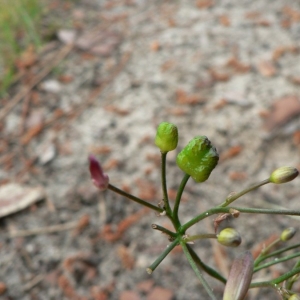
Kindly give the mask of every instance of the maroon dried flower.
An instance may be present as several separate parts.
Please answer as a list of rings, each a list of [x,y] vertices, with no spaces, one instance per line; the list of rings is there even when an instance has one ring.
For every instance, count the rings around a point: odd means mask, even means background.
[[[104,173],[100,164],[94,155],[90,155],[89,158],[89,167],[92,181],[95,186],[101,191],[103,191],[107,189],[109,183],[109,179],[108,175]]]

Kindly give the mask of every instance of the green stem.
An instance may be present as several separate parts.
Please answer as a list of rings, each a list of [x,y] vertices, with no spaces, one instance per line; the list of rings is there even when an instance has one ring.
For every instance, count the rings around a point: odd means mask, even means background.
[[[190,264],[196,275],[202,284],[206,291],[210,297],[210,299],[217,300],[216,296],[214,294],[212,289],[206,281],[205,279],[199,270],[196,264],[187,247],[187,246],[184,241],[180,241],[180,243],[187,258]]]
[[[166,210],[166,214],[169,216],[172,216],[172,212],[170,207],[169,202],[167,190],[166,173],[166,162],[167,152],[165,153],[161,153],[161,175],[162,189],[163,193],[164,209]]]
[[[254,263],[254,267],[257,267],[261,261],[263,261],[268,254],[268,253],[272,247],[273,247],[280,242],[281,242],[281,239],[279,238],[277,239],[267,246],[266,248],[262,249],[261,253],[259,255],[256,259]]]
[[[190,176],[191,175],[185,174],[178,189],[177,193],[173,210],[173,217],[175,222],[179,224],[178,228],[180,225],[178,214],[179,207],[182,195],[183,192],[187,182],[189,180]]]
[[[262,261],[274,256],[276,256],[288,251],[296,248],[300,246],[300,243],[293,245],[288,247],[282,248],[267,255],[263,256],[260,258],[258,257],[255,261],[254,267],[255,265],[255,267],[259,265]]]
[[[300,211],[290,210],[267,209],[255,208],[233,207],[216,207],[211,209],[210,209],[195,217],[183,225],[181,226],[180,231],[184,232],[189,228],[200,221],[212,215],[220,213],[226,213],[230,212],[230,209],[234,209],[237,210],[242,213],[259,214],[265,214],[286,215],[291,215],[300,216]]]
[[[220,207],[225,207],[232,203],[234,201],[247,193],[256,189],[263,185],[267,184],[270,182],[269,179],[267,179],[261,182],[257,183],[256,183],[238,193],[234,194],[228,196],[223,203],[218,206]]]
[[[293,276],[287,280],[285,287],[286,289],[291,290],[293,285],[295,282],[296,280],[297,282],[298,277],[294,278],[295,275]],[[295,265],[292,270],[296,269],[300,267],[300,259]]]
[[[249,288],[255,288],[270,287],[276,290],[278,290],[278,287],[276,286],[277,285],[269,281],[265,281],[267,282],[257,282],[251,283]]]
[[[128,193],[124,191],[119,189],[111,184],[109,184],[107,188],[131,200],[149,208],[158,212],[161,213],[163,212],[163,209],[149,203],[143,200]]]
[[[264,268],[270,267],[271,266],[275,264],[277,264],[300,256],[300,252],[298,252],[278,259],[264,264],[254,268],[253,272],[256,272]]]
[[[202,239],[214,238],[215,239],[217,238],[216,234],[211,234],[205,233],[207,234],[202,234],[190,236],[187,236],[184,240],[186,243],[197,240]]]
[[[166,248],[160,255],[146,270],[148,274],[151,274],[156,268],[163,260],[174,248],[177,244],[178,246],[178,238],[176,238],[173,242],[166,247]]]
[[[178,237],[177,236],[177,234],[161,226],[156,224],[153,224],[151,225],[153,229],[158,230],[165,234],[166,234],[171,237],[174,238]]]
[[[286,273],[275,279],[271,281],[274,284],[278,284],[290,278],[295,275],[300,273],[300,268],[295,268],[297,269],[294,269]]]
[[[215,270],[209,266],[202,262],[202,261],[190,245],[186,245],[193,259],[199,267],[209,275],[214,278],[225,284],[226,284],[226,279],[220,274]]]

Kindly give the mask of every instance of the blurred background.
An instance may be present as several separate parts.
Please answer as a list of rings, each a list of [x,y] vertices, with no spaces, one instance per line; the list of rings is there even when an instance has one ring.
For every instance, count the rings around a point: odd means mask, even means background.
[[[163,198],[160,188],[160,154],[154,143],[156,128],[161,121],[176,123],[179,130],[179,148],[168,154],[167,178],[170,198],[174,198],[183,174],[175,165],[176,154],[196,135],[206,135],[219,152],[221,160],[207,182],[198,185],[190,178],[179,211],[183,222],[214,205],[220,204],[230,192],[239,191],[254,182],[266,179],[273,170],[284,165],[300,168],[300,2],[291,0],[282,1],[214,0],[158,1],[130,0],[103,1],[81,0],[74,1],[0,0],[0,292],[2,299],[130,299],[165,300],[204,299],[206,295],[178,246],[150,276],[145,270],[169,244],[166,238],[150,228],[154,222],[172,229],[168,221],[109,191],[100,194],[91,184],[87,158],[91,152],[99,159],[113,184],[155,204]],[[239,248],[229,250],[213,241],[195,242],[194,248],[203,260],[227,276],[232,259],[245,249],[255,252],[280,234],[284,228],[299,225],[299,219],[282,216],[242,215],[237,219],[225,221],[222,226],[237,228],[244,239]],[[279,207],[299,209],[299,178],[282,186],[268,185],[239,199],[235,205],[249,207]],[[274,291],[264,289],[250,291],[248,299],[281,299]],[[267,272],[257,273],[257,279],[275,278],[287,270],[286,265],[275,265]],[[190,229],[190,234],[213,232],[213,217]],[[221,300],[222,284],[207,278]],[[296,284],[294,288],[300,292],[300,286]]]

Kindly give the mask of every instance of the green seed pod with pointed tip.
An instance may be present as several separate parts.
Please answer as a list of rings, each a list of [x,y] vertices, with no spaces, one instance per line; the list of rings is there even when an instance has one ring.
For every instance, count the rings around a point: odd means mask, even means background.
[[[282,232],[280,237],[281,241],[287,241],[293,238],[296,232],[296,229],[294,227],[291,227],[287,228]]]
[[[197,182],[203,182],[207,180],[210,174],[217,164],[219,159],[219,156],[215,148],[211,143],[206,136],[195,136],[188,144],[178,155],[176,161],[180,169],[189,175]]]
[[[225,246],[230,247],[236,247],[240,245],[242,240],[240,234],[233,228],[225,228],[217,235],[217,239],[219,243]]]
[[[155,143],[162,153],[165,153],[173,150],[176,149],[178,142],[178,130],[176,126],[174,124],[166,122],[161,122],[163,123],[160,123],[157,129],[157,131],[155,139]]]
[[[294,294],[292,295],[287,299],[290,300],[300,300],[300,296],[296,295],[298,294]]]
[[[281,167],[272,172],[272,173],[269,179],[271,183],[280,184],[285,183],[291,181],[297,177],[299,173],[299,172],[296,168],[292,167]]]

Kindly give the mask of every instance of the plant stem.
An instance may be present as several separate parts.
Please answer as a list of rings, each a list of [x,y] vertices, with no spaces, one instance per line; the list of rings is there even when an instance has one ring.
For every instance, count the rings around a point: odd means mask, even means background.
[[[267,209],[255,208],[233,207],[232,207],[216,207],[206,211],[195,217],[180,227],[180,232],[184,233],[188,228],[189,228],[200,221],[212,215],[220,213],[226,213],[230,212],[230,209],[234,209],[237,210],[242,213],[259,214],[265,214],[286,215],[291,215],[300,216],[300,211],[290,210]]]
[[[176,238],[173,242],[166,247],[166,248],[160,255],[146,270],[148,274],[151,274],[156,268],[163,260],[174,248],[177,244],[178,246],[178,238]]]
[[[300,252],[299,252],[292,254],[275,260],[264,264],[254,268],[253,272],[256,272],[264,268],[266,268],[275,264],[276,264],[289,260],[293,258],[298,257],[300,256]]]
[[[186,174],[185,174],[178,189],[177,193],[173,210],[173,217],[175,222],[179,224],[178,228],[180,225],[178,214],[179,207],[182,195],[183,192],[186,184],[190,177],[190,175]]]
[[[153,224],[151,225],[153,229],[158,230],[167,235],[173,238],[176,238],[177,236],[177,234],[161,226],[156,224]]]
[[[164,208],[166,211],[167,216],[172,216],[172,211],[170,207],[169,202],[167,190],[166,173],[166,162],[167,152],[165,153],[161,153],[161,176],[162,188],[163,194]]]
[[[190,245],[186,244],[187,247],[192,257],[198,266],[209,275],[214,278],[220,281],[225,284],[226,284],[226,279],[220,274],[215,270],[204,263],[202,261]]]
[[[128,193],[124,191],[119,189],[111,184],[109,184],[107,188],[131,200],[149,208],[158,212],[161,213],[163,212],[163,209],[151,204],[151,203],[145,201]]]
[[[262,182],[256,183],[238,193],[231,195],[228,196],[223,203],[218,206],[220,207],[225,207],[232,203],[234,201],[247,193],[256,189],[263,185],[267,184],[270,182],[269,179],[265,179],[267,180],[263,180]]]
[[[270,253],[270,254],[263,256],[258,256],[256,260],[255,261],[254,267],[255,265],[255,267],[259,265],[259,263],[266,259],[270,258],[271,257],[279,255],[285,252],[296,248],[300,246],[300,243],[293,245],[288,247],[282,248],[276,251]]]
[[[214,294],[212,289],[206,281],[205,279],[199,270],[185,243],[185,242],[181,240],[180,243],[187,258],[190,264],[196,275],[202,284],[206,291],[210,297],[210,299],[217,300],[216,296]]]
[[[281,242],[281,240],[282,239],[278,238],[277,239],[267,246],[266,248],[262,249],[261,253],[259,255],[256,259],[254,263],[254,267],[258,266],[261,261],[263,261],[268,254],[268,253],[272,247],[273,247],[277,244]]]
[[[290,271],[271,281],[274,284],[278,284],[290,278],[295,275],[300,273],[300,268],[295,268],[297,269],[293,269]]]
[[[189,236],[185,238],[184,239],[184,240],[186,243],[197,240],[202,239],[214,238],[215,239],[217,238],[216,234],[212,233],[214,234],[205,233],[207,234],[201,234],[197,235]]]
[[[285,287],[286,289],[291,290],[294,283],[298,278],[299,277],[295,278],[294,277],[295,275],[291,277],[287,280]],[[295,265],[292,270],[296,269],[300,267],[300,259]]]

